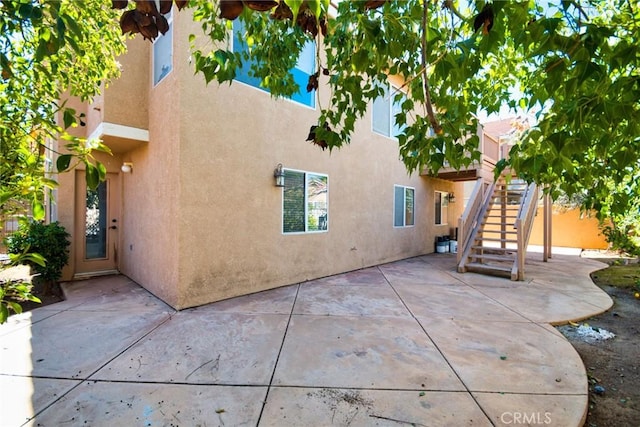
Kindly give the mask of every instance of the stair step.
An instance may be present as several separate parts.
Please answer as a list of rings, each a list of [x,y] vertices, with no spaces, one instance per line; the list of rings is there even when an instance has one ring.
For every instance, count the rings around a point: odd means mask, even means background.
[[[487,264],[475,263],[469,263],[465,265],[468,270],[477,272],[481,272],[483,273],[488,272],[493,273],[497,275],[509,277],[511,276],[511,267],[499,266]]]
[[[473,254],[469,254],[469,259],[478,259],[496,261],[504,261],[512,263],[515,261],[515,258],[511,256],[504,255],[490,254],[475,254],[471,253]]]
[[[508,252],[517,252],[517,248],[508,248],[496,247],[477,245],[473,245],[470,249],[477,250],[493,251]]]
[[[514,223],[500,222],[491,222],[487,221],[481,224],[486,225],[500,225],[511,226],[515,226],[515,224]]]
[[[486,230],[484,229],[480,232],[485,233],[489,233],[494,234],[498,233],[503,234],[517,234],[518,232],[517,230],[513,231],[509,230],[503,230],[505,231],[499,230]]]
[[[517,243],[517,240],[512,239],[492,238],[480,237],[476,237],[475,241],[485,241],[498,242]]]

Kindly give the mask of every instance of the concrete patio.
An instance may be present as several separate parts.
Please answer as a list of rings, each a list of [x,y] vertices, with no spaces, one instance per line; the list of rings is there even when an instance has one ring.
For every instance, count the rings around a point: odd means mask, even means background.
[[[177,312],[124,276],[110,276],[65,284],[66,301],[12,317],[0,329],[0,425],[5,426],[235,426],[239,425],[282,426],[402,426],[528,425],[581,426],[588,406],[588,384],[584,366],[571,344],[550,325],[586,318],[611,308],[612,300],[589,280],[589,273],[606,265],[572,255],[558,255],[544,264],[540,254],[530,254],[527,263],[527,281],[520,282],[469,273],[456,273],[454,255],[435,253]]]

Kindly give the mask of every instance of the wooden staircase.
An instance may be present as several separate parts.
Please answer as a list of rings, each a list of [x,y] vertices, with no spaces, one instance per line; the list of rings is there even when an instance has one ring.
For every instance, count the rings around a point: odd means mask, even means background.
[[[524,263],[527,246],[538,202],[538,186],[514,178],[507,182],[506,176],[501,176],[497,181],[489,185],[481,180],[477,181],[476,186],[465,211],[459,223],[459,232],[458,271],[462,273],[468,271],[508,277],[512,280],[524,280]]]

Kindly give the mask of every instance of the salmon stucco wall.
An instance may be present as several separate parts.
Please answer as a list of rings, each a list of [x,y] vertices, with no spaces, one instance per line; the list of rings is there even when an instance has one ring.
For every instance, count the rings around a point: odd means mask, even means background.
[[[108,159],[110,171],[117,171],[122,162],[132,162],[131,173],[120,173],[121,195],[119,270],[178,310],[189,307],[435,251],[435,237],[450,234],[462,210],[463,202],[449,204],[447,225],[435,226],[435,191],[463,193],[461,184],[408,173],[399,158],[397,141],[372,132],[370,112],[358,121],[351,144],[329,153],[305,141],[311,125],[316,123],[319,111],[288,100],[276,100],[263,91],[238,82],[231,85],[205,84],[203,75],[194,75],[188,48],[188,35],[200,31],[187,14],[174,15],[173,69],[155,88],[151,80],[152,49],[138,45],[122,58],[123,78],[106,90],[102,120],[139,128],[148,120],[149,142],[138,142]],[[288,169],[328,175],[329,220],[327,232],[288,234],[282,232],[283,189],[274,186],[273,170],[280,163]],[[394,184],[415,188],[415,225],[407,227],[394,227]],[[65,200],[73,200],[73,182],[65,187]],[[62,211],[73,226],[73,212]],[[328,87],[319,94],[326,101]],[[143,94],[127,97],[127,93]]]
[[[178,250],[180,204],[179,200],[180,188],[180,145],[179,134],[181,125],[178,113],[181,94],[180,82],[175,70],[153,87],[151,72],[152,53],[147,51],[144,83],[149,89],[147,106],[140,98],[131,99],[126,108],[138,111],[148,109],[149,141],[122,155],[123,161],[133,163],[132,173],[122,174],[122,254],[119,267],[120,271],[171,305],[176,306],[179,300],[178,289],[180,254]],[[138,76],[126,84],[132,85],[142,84]]]
[[[435,190],[453,191],[455,184],[414,175],[408,177],[405,167],[398,159],[397,141],[371,133],[371,118],[369,114],[358,122],[354,138],[348,146],[330,153],[305,141],[310,126],[317,122],[318,111],[287,100],[274,100],[267,92],[236,82],[230,85],[205,84],[202,75],[194,75],[189,61],[186,36],[198,28],[187,25],[175,26],[174,74],[179,78],[180,97],[170,121],[179,116],[179,145],[178,166],[179,196],[178,208],[179,300],[171,303],[178,309],[285,285],[433,251],[432,204]],[[273,170],[279,162],[289,169],[327,174],[329,182],[329,228],[327,232],[299,234],[282,234],[282,190],[274,186]],[[416,189],[415,227],[393,228],[393,204],[394,184],[409,186]],[[156,141],[153,135],[150,149],[167,141]]]
[[[140,37],[127,41],[127,53],[119,58],[121,72],[126,78],[116,79],[110,83],[104,95],[104,121],[128,126],[141,129],[149,129],[149,104],[148,100],[151,84],[149,75],[152,44]]]

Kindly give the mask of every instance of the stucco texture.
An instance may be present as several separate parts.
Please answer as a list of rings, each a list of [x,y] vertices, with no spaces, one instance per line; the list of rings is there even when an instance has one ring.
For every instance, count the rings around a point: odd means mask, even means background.
[[[113,156],[111,168],[118,168],[122,161],[133,162],[133,172],[120,175],[122,195],[119,270],[177,309],[181,309],[413,256],[434,252],[435,236],[449,234],[461,212],[464,203],[450,204],[447,225],[435,226],[434,191],[463,193],[461,184],[408,173],[399,158],[397,141],[372,133],[370,114],[358,121],[352,142],[340,150],[324,151],[305,141],[310,126],[317,123],[318,111],[287,100],[276,100],[264,91],[236,82],[231,85],[205,84],[203,76],[194,74],[188,47],[188,35],[201,32],[188,14],[180,13],[173,17],[173,71],[154,88],[150,76],[152,52],[140,46],[121,58],[123,77],[106,90],[104,104],[103,120],[137,128],[148,126],[150,141]],[[282,234],[282,190],[274,185],[273,169],[280,163],[289,169],[326,174],[328,178],[329,218],[327,232],[299,234]],[[415,187],[415,226],[400,228],[393,226],[394,184]],[[136,98],[126,95],[146,84],[147,91],[138,90]],[[319,96],[326,98],[329,90],[325,86]]]

